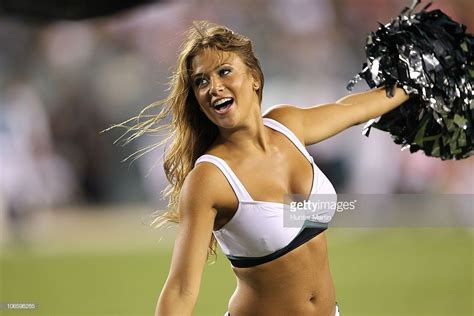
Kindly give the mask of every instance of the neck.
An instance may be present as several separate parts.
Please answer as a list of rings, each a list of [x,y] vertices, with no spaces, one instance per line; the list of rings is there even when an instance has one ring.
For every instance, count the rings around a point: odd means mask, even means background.
[[[247,119],[245,124],[235,129],[220,129],[219,141],[232,152],[236,152],[248,154],[250,153],[254,154],[259,153],[267,153],[270,149],[269,139],[264,126],[260,110],[257,106],[256,110],[252,112],[249,118]]]

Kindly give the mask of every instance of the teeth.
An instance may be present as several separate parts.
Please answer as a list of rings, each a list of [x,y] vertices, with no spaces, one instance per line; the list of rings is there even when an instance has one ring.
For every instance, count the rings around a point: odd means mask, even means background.
[[[224,98],[222,99],[221,99],[217,101],[213,104],[213,107],[216,107],[224,103],[232,100],[232,98]]]

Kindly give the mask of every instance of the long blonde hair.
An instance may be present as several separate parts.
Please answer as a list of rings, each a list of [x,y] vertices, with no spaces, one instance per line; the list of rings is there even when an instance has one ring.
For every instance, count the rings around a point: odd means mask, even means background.
[[[151,104],[142,110],[139,115],[115,126],[119,126],[127,128],[126,144],[146,133],[155,133],[164,130],[168,131],[168,137],[161,142],[147,147],[140,150],[133,155],[135,159],[152,150],[166,143],[171,142],[169,149],[165,151],[164,168],[169,184],[164,192],[164,196],[169,197],[168,207],[166,211],[158,211],[155,215],[152,223],[153,227],[159,227],[168,222],[179,223],[179,216],[177,208],[179,196],[185,178],[193,168],[195,161],[206,152],[218,135],[218,128],[199,109],[199,104],[195,98],[190,77],[192,69],[191,65],[193,58],[206,49],[237,53],[250,70],[255,72],[260,82],[260,87],[257,92],[261,102],[264,78],[260,64],[253,51],[251,41],[246,37],[236,33],[226,27],[205,21],[194,22],[188,31],[182,44],[176,67],[170,80],[170,92],[167,98]],[[216,256],[216,240],[212,235],[208,252],[208,258]],[[159,113],[154,115],[146,114],[149,110],[161,106]],[[171,123],[166,124],[162,122],[172,113]],[[128,125],[132,122],[136,123],[132,126]]]

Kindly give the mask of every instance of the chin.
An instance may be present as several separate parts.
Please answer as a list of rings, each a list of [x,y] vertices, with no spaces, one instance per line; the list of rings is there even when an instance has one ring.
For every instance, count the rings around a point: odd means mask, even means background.
[[[222,118],[217,118],[215,122],[215,123],[219,128],[230,129],[236,128],[239,124],[240,121],[238,116],[237,115],[233,115],[231,116],[230,116]]]

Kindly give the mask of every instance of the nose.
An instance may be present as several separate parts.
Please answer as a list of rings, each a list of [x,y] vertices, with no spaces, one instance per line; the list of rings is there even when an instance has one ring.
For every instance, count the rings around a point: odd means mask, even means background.
[[[222,81],[218,78],[214,77],[216,78],[211,78],[209,93],[212,96],[216,96],[220,94],[223,90],[223,88]]]

